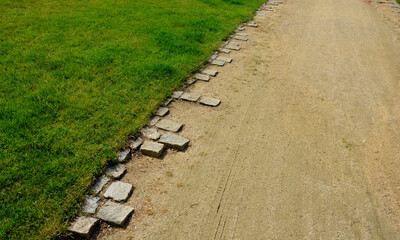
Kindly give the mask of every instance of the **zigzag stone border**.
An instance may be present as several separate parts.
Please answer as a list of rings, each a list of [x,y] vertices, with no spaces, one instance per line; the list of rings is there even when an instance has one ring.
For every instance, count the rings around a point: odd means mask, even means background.
[[[215,98],[194,94],[186,91],[186,88],[198,80],[207,82],[218,76],[218,71],[207,69],[207,65],[192,77],[189,77],[186,85],[182,86],[181,90],[173,92],[172,97],[167,99],[164,104],[157,111],[155,115],[151,118],[146,126],[139,130],[142,136],[136,137],[132,137],[126,144],[125,149],[117,153],[117,159],[119,164],[109,167],[94,183],[91,188],[91,195],[87,195],[82,212],[87,214],[91,214],[91,217],[85,216],[80,216],[71,225],[69,231],[89,239],[101,219],[102,220],[114,226],[122,226],[134,211],[133,207],[125,206],[120,203],[116,203],[111,200],[105,198],[111,198],[119,202],[124,202],[128,200],[133,190],[133,185],[118,180],[127,170],[122,164],[131,160],[133,152],[140,151],[142,154],[157,158],[161,156],[166,148],[172,148],[180,151],[184,151],[188,147],[189,139],[176,134],[182,129],[183,125],[169,120],[162,120],[169,112],[168,106],[171,102],[180,100],[212,107],[216,107],[220,105],[221,101]],[[248,34],[240,33],[248,27],[259,27],[255,21],[250,21],[236,27],[236,33],[230,36],[231,39],[222,44],[221,48],[210,57],[209,64],[214,65],[223,66],[227,63],[231,63],[234,59],[217,55],[220,53],[229,54],[231,50],[239,51],[241,48],[237,42],[232,41],[232,39],[239,41],[248,41]],[[282,1],[270,1],[265,3],[256,11],[256,15],[266,15],[266,12],[273,11],[272,6],[277,6],[283,3]],[[105,185],[110,185],[103,197],[95,196],[102,192]],[[162,135],[157,132],[157,128],[167,131]],[[102,207],[97,211],[98,206],[104,203]]]

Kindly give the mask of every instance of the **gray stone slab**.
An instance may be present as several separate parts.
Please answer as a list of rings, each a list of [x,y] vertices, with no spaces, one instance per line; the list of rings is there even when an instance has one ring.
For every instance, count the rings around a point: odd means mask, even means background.
[[[263,6],[263,9],[266,10],[273,10],[273,8],[269,6]]]
[[[106,171],[106,175],[115,179],[119,179],[126,171],[126,167],[124,165],[120,164],[116,164],[116,165],[109,167]]]
[[[234,39],[243,41],[247,41],[248,39],[248,38],[244,36],[240,36],[236,35],[232,38]]]
[[[165,116],[169,113],[169,109],[165,107],[161,107],[157,110],[156,115],[157,115],[161,117]]]
[[[218,50],[222,53],[229,54],[231,51],[225,48],[221,48]]]
[[[232,62],[232,58],[224,57],[221,56],[217,58],[218,61],[222,61],[227,63],[231,63]]]
[[[266,14],[262,12],[257,12],[257,15],[262,16],[266,16]],[[247,41],[247,37],[246,40],[243,41]],[[239,40],[240,40],[240,39],[239,38]]]
[[[241,49],[240,47],[232,44],[230,44],[226,46],[226,48],[232,50],[236,50],[237,51]]]
[[[241,36],[247,37],[249,35],[245,33],[236,33],[236,35]]]
[[[102,206],[97,214],[97,217],[107,222],[108,223],[118,226],[122,226],[123,225],[134,210],[132,207],[126,206],[119,204],[111,202],[108,202]]]
[[[131,150],[128,148],[124,150],[117,153],[118,159],[118,161],[122,163],[125,162],[129,161],[131,157]]]
[[[149,156],[158,158],[159,157],[162,155],[165,149],[165,146],[162,144],[155,142],[149,141],[145,141],[140,150],[144,155],[148,155]]]
[[[68,230],[79,235],[87,239],[89,239],[99,221],[98,219],[90,217],[82,216],[78,218]]]
[[[230,44],[235,46],[239,46],[239,43],[238,43],[234,41],[230,41],[229,45]]]
[[[183,100],[187,101],[196,102],[200,97],[200,95],[192,93],[184,92],[186,93],[183,93],[180,99]]]
[[[211,62],[212,65],[223,66],[224,66],[225,62],[220,61],[216,60],[215,60]]]
[[[156,128],[145,128],[141,130],[141,132],[145,138],[148,138],[153,140],[157,140],[159,139],[161,135],[158,132]]]
[[[242,31],[246,29],[245,28],[241,26],[240,26],[236,28],[238,31]]]
[[[218,71],[210,69],[205,69],[207,70],[203,70],[202,73],[207,75],[215,77],[218,73]]]
[[[128,143],[129,148],[130,147],[132,151],[135,150],[137,150],[143,142],[143,139],[139,137],[139,138],[132,140],[131,139]]]
[[[180,150],[181,151],[185,150],[189,142],[189,139],[187,139],[178,135],[169,133],[165,133],[167,134],[162,135],[159,141],[159,142],[164,144],[168,147]]]
[[[169,99],[166,99],[165,103],[164,101],[164,106],[168,106],[173,100],[172,98],[167,98]]]
[[[154,126],[161,118],[158,116],[154,116],[149,122],[149,126]]]
[[[105,198],[111,198],[115,201],[126,201],[129,197],[132,191],[133,191],[133,187],[131,184],[122,182],[120,181],[115,181],[117,182],[113,182],[109,188],[107,190],[104,195]]]
[[[85,205],[83,207],[82,211],[85,213],[93,214],[95,213],[99,203],[101,202],[101,199],[98,197],[93,196],[89,195],[88,194],[85,198]]]
[[[175,99],[179,99],[180,97],[183,93],[183,91],[175,91],[172,95],[173,98]]]
[[[190,85],[194,84],[196,81],[197,80],[191,78],[187,80],[187,84]]]
[[[210,79],[211,78],[207,75],[203,74],[196,73],[198,74],[195,74],[195,78],[198,80],[205,81],[209,81]]]
[[[102,189],[104,186],[105,185],[109,182],[110,179],[107,177],[103,175],[99,177],[95,182],[91,189],[91,190],[94,194],[98,194]]]
[[[160,121],[156,124],[156,128],[157,127],[163,130],[175,132],[178,132],[183,126],[182,124],[169,120],[164,119]]]
[[[209,106],[213,106],[213,107],[217,106],[222,102],[219,99],[207,97],[202,97],[202,99],[200,101],[201,104]]]

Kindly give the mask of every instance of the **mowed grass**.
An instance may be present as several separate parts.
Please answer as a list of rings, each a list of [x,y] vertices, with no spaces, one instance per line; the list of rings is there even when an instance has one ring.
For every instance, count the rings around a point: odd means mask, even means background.
[[[124,145],[124,141],[149,119],[151,114],[173,89],[181,85],[187,76],[201,66],[238,23],[249,19],[264,0],[46,0],[42,1],[28,0],[1,0],[0,5],[0,225],[0,239],[50,239],[64,233],[68,223],[79,211],[80,205],[92,181],[116,155],[116,151]]]

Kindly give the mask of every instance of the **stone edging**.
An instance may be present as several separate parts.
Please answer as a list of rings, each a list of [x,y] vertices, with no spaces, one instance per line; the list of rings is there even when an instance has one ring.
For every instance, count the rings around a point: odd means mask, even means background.
[[[221,100],[212,97],[202,96],[192,93],[186,91],[187,87],[193,84],[197,81],[210,81],[212,78],[217,77],[218,71],[208,69],[206,65],[205,67],[188,79],[186,83],[182,86],[180,91],[175,91],[156,112],[147,125],[140,129],[140,137],[133,137],[128,140],[126,144],[125,149],[117,153],[118,164],[108,167],[103,175],[96,179],[90,190],[92,194],[86,196],[84,205],[80,217],[76,218],[68,230],[85,238],[90,238],[93,232],[100,221],[103,221],[114,226],[123,226],[134,211],[132,207],[122,205],[129,199],[134,189],[132,185],[118,180],[128,171],[123,164],[129,161],[132,157],[132,153],[137,152],[152,157],[159,158],[163,156],[166,148],[170,148],[180,151],[184,151],[188,146],[190,140],[177,134],[184,125],[167,119],[161,119],[169,114],[168,106],[171,102],[179,100],[189,102],[193,104],[200,104],[211,107],[216,107],[221,104]],[[228,54],[232,51],[238,51],[241,49],[239,45],[236,41],[248,41],[248,35],[240,32],[247,27],[258,27],[258,25],[254,20],[237,26],[235,33],[212,55],[208,61],[208,65],[216,65],[221,67],[232,62],[233,58],[218,56],[219,53],[223,53]],[[256,11],[256,15],[260,15],[265,16],[267,11],[274,11],[273,7],[283,3],[282,1],[270,1],[265,3]],[[102,192],[105,185],[111,183],[101,198],[97,195]],[[163,136],[158,132],[158,128],[166,132]]]

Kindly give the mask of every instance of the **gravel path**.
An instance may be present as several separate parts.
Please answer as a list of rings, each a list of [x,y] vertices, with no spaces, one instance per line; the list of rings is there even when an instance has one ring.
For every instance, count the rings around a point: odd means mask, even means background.
[[[247,41],[234,40],[240,44],[241,50],[219,55],[233,59],[232,63],[209,67],[220,72],[208,82],[199,81],[188,89],[191,93],[221,99],[220,107],[214,108],[185,101],[176,101],[169,106],[170,113],[165,119],[185,124],[180,135],[191,140],[185,152],[169,151],[162,160],[136,155],[126,166],[128,170],[123,181],[135,185],[135,192],[125,205],[132,206],[136,211],[125,228],[102,229],[97,235],[101,239],[400,239],[400,97],[399,93],[400,67],[400,49],[399,34],[381,11],[377,11],[378,4],[360,0],[286,0],[283,4],[256,16],[257,28],[246,27]]]

